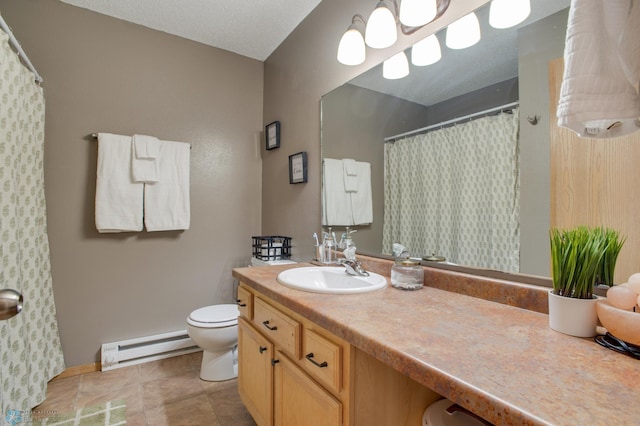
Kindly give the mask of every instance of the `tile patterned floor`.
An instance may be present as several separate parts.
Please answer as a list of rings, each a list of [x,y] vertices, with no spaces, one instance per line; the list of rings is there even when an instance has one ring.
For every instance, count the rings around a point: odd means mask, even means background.
[[[207,382],[199,379],[199,371],[202,353],[196,353],[185,355],[104,372],[94,372],[71,377],[53,380],[48,384],[47,399],[34,410],[64,413],[88,406],[101,404],[111,400],[126,400],[127,409],[127,426],[159,426],[163,425],[174,426],[254,426],[255,423],[241,402],[237,390],[237,379],[221,382]]]

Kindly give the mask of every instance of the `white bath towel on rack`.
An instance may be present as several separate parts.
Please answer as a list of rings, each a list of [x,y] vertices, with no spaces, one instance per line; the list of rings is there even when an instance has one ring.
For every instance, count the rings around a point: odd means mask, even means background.
[[[160,179],[159,168],[159,161],[158,157],[160,142],[156,137],[135,134],[132,138],[132,149],[133,151],[131,168],[134,182],[152,183],[156,182]]]
[[[131,137],[104,133],[99,133],[98,138],[98,151],[95,208],[95,221],[98,232],[107,233],[141,231],[143,227],[143,196],[144,184],[133,182],[131,174],[131,166],[132,148]]]
[[[147,231],[185,230],[190,228],[190,145],[182,142],[161,141],[158,155],[160,176],[163,177],[158,182],[145,184],[144,195],[144,223]]]

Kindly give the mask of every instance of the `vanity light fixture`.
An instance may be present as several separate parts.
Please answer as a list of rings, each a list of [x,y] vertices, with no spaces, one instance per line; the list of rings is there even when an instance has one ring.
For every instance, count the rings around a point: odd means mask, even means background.
[[[402,0],[400,4],[399,18],[401,23],[407,26],[414,27],[421,27],[432,21],[437,16],[437,0]]]
[[[339,44],[337,58],[340,63],[347,65],[358,65],[364,62],[366,51],[365,42],[362,33],[357,26],[357,22],[361,21],[363,25],[366,25],[364,19],[361,15],[357,14],[352,17],[352,23],[342,37]]]
[[[409,74],[409,66],[406,54],[402,51],[388,59],[384,61],[383,66],[383,77],[386,79],[401,79]]]
[[[388,48],[394,44],[398,36],[398,26],[404,35],[412,34],[421,28],[444,14],[448,8],[451,0],[380,0],[376,5],[375,9],[367,21],[359,14],[354,15],[351,24],[341,38],[338,49],[338,61],[346,65],[358,65],[364,62],[366,47],[362,47],[361,37],[364,32],[364,40],[367,46],[378,49]],[[361,21],[364,26],[364,31],[356,27]]]
[[[474,45],[480,40],[481,36],[479,22],[475,13],[472,12],[452,23],[447,27],[446,34],[446,46],[452,49],[463,49]]]
[[[493,27],[499,29],[503,29],[512,27],[524,21],[529,15],[531,11],[530,0],[492,0],[490,7],[489,18],[489,24]]]
[[[390,9],[386,2],[383,0],[378,2],[375,9],[370,16],[366,26],[365,35],[365,41],[367,45],[373,48],[380,49],[386,48],[392,46],[397,40],[397,27],[395,15]]]
[[[416,43],[411,49],[411,61],[414,66],[425,66],[433,64],[439,61],[442,55],[439,41],[436,35],[433,34]]]

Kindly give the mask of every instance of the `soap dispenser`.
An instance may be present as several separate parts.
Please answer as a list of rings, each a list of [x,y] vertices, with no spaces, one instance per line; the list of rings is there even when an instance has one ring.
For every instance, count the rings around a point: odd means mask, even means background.
[[[323,246],[324,255],[323,258],[323,263],[330,264],[335,262],[335,254],[334,252],[335,244],[332,234],[331,227],[328,227],[329,231],[324,233]]]
[[[351,231],[349,227],[346,227],[346,231],[342,235],[340,246],[343,250],[347,250],[351,247],[355,247],[355,244],[352,239],[351,234],[357,232],[357,230],[352,230]]]

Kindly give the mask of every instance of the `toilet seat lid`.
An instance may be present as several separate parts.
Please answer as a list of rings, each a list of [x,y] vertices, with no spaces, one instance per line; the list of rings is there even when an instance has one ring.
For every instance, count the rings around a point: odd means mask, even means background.
[[[192,312],[188,318],[188,323],[195,326],[204,327],[223,327],[236,324],[239,313],[238,306],[235,304],[219,304],[200,308]]]

